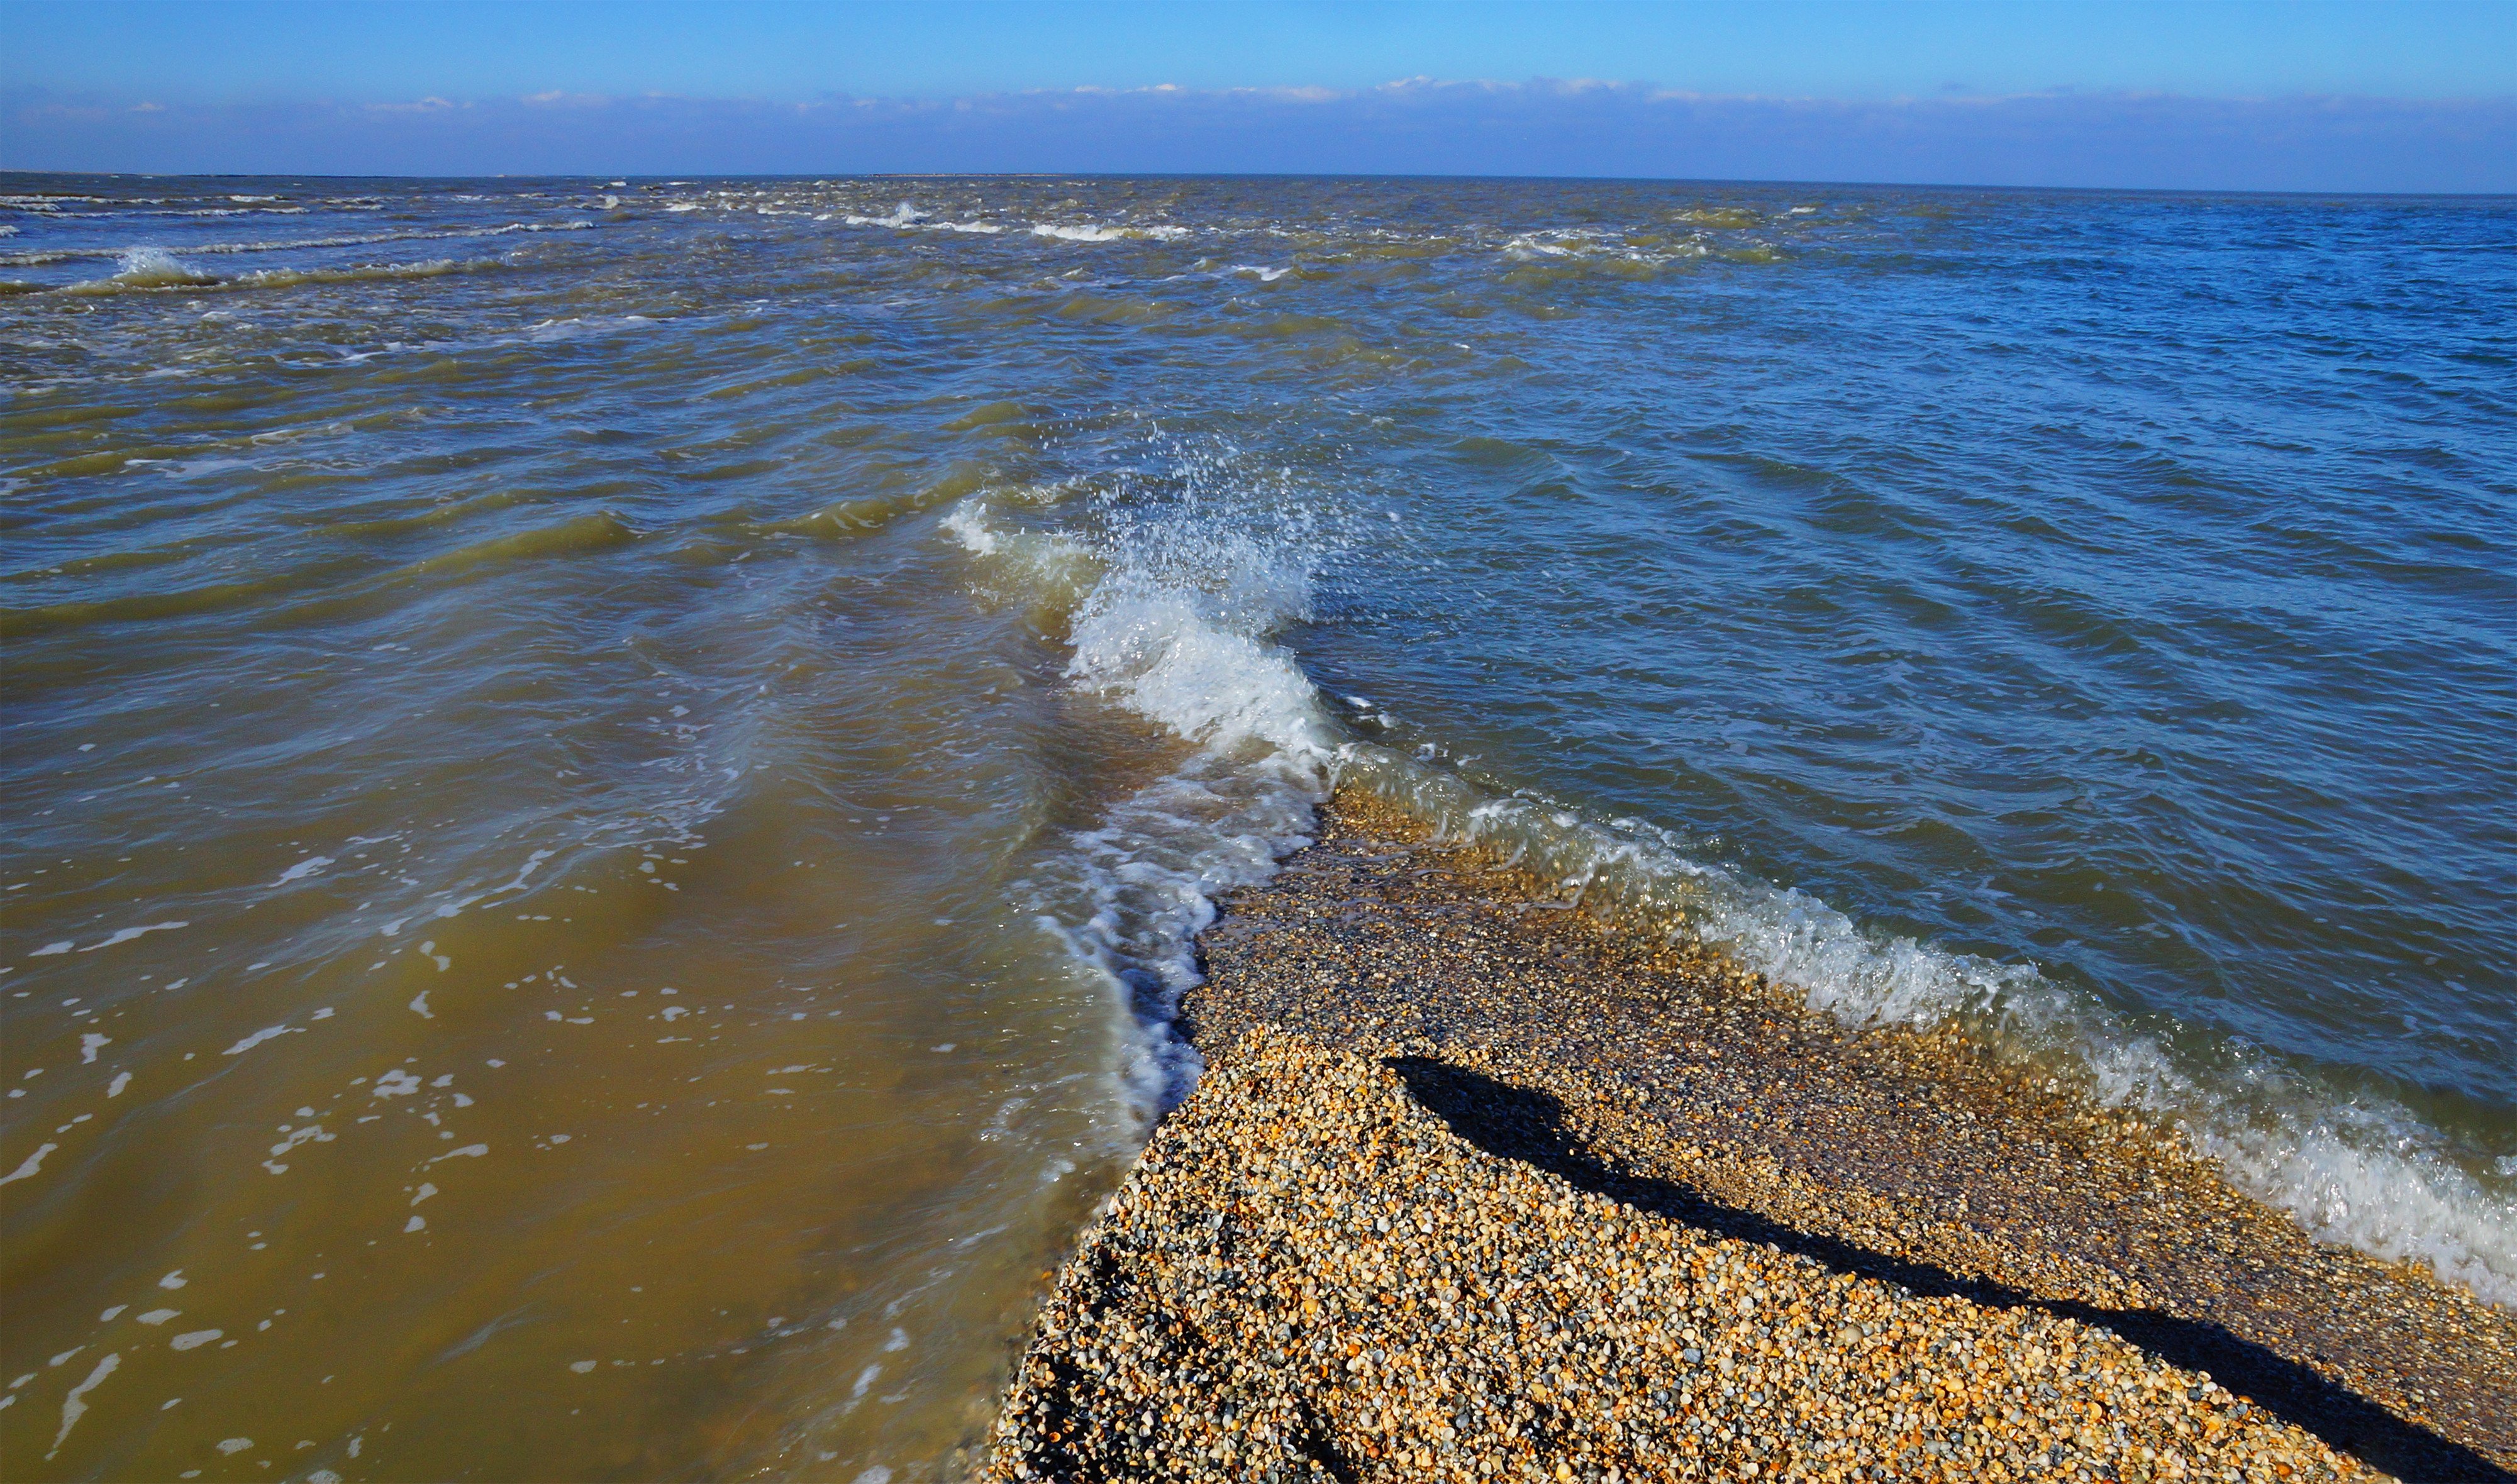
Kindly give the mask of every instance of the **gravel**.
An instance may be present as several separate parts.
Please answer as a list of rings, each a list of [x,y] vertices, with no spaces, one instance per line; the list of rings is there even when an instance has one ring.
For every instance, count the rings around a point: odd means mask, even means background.
[[[1210,1067],[1058,1275],[992,1437],[988,1478],[2502,1478],[2517,1459],[2517,1323],[2423,1272],[2321,1244],[2226,1185],[2172,1135],[2088,1105],[1946,1035],[1848,1034],[1718,956],[1539,904],[1546,890],[1367,798],[1341,792],[1318,837],[1272,885],[1235,898],[1203,942],[1211,976],[1185,1009]]]

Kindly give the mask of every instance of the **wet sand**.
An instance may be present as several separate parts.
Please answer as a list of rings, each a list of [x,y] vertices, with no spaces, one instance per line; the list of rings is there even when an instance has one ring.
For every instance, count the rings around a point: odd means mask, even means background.
[[[2315,1242],[2158,1132],[1989,1061],[1953,1036],[1850,1033],[1725,963],[1553,908],[1537,883],[1350,792],[1325,810],[1318,840],[1266,888],[1236,896],[1203,942],[1211,977],[1184,1011],[1211,1069],[1062,1271],[1000,1420],[990,1470],[998,1477],[2059,1478],[2505,1477],[2517,1462],[2517,1319],[2417,1271]]]

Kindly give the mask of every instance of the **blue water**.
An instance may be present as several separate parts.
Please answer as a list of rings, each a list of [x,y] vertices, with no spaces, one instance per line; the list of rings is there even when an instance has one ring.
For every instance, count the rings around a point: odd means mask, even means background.
[[[1264,875],[1333,784],[1379,789],[1541,866],[1637,930],[1709,937],[1855,1025],[1957,1022],[2103,1098],[2152,1108],[2308,1229],[2517,1299],[2517,201],[1440,180],[219,181],[20,176],[0,180],[0,781],[10,800],[1,932],[0,1277],[42,1299],[5,1359],[45,1378],[0,1417],[0,1449],[65,1474],[261,1468],[225,1437],[308,1437],[298,1462],[438,1476],[940,1468],[984,1412],[1031,1281],[1195,1063],[1166,1024],[1214,894]],[[181,1266],[189,1318],[248,1341],[175,1356],[124,1312]],[[370,1079],[407,1065],[427,1089],[396,1102]],[[422,1314],[448,1342],[378,1348]],[[222,1401],[160,1410],[212,1373]]]

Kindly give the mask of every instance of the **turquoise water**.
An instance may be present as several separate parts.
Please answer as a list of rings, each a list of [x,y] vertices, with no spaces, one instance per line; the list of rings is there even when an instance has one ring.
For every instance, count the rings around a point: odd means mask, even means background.
[[[0,1256],[10,1293],[0,1447],[14,1476],[934,1476],[982,1423],[1034,1280],[1197,1063],[1166,1022],[1215,893],[1264,876],[1340,778],[1522,854],[1643,930],[1706,935],[1855,1024],[1960,1021],[2103,1097],[2156,1109],[2311,1230],[2517,1299],[2517,202],[1594,183],[1116,180],[389,181],[9,178],[0,182],[0,651],[9,836],[0,849]]]

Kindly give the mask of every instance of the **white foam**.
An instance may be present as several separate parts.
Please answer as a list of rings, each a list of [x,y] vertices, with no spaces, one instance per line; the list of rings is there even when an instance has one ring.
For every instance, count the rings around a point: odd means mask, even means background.
[[[1653,930],[1703,939],[1852,1027],[1960,1025],[1998,1053],[2069,1069],[2096,1099],[2170,1121],[2240,1188],[2293,1215],[2308,1232],[2387,1257],[2416,1259],[2495,1303],[2517,1304],[2517,1196],[2460,1165],[2409,1110],[2371,1098],[2339,1099],[2263,1052],[2221,1046],[2208,1065],[2024,963],[2004,964],[1868,929],[1810,894],[1750,880],[1693,858],[1683,839],[1636,820],[1598,822],[1544,798],[1498,798],[1385,748],[1340,740],[1300,665],[1271,636],[1308,612],[1310,583],[1329,552],[1297,490],[1230,491],[1228,458],[1186,470],[1186,494],[1134,515],[1120,507],[1107,533],[1071,539],[1088,553],[1069,624],[1071,680],[1173,732],[1196,750],[1175,772],[1118,803],[1036,882],[1044,921],[1115,985],[1140,1030],[1128,1079],[1135,1096],[1157,1108],[1186,1091],[1196,1056],[1169,1028],[1180,993],[1197,982],[1192,938],[1211,921],[1216,892],[1263,880],[1305,832],[1332,773],[1401,801],[1445,832],[1496,844],[1580,900]],[[1004,564],[1017,536],[982,501],[964,501],[945,527],[973,555]]]
[[[1376,746],[1351,742],[1340,752],[1337,774],[1401,802],[1445,833],[1513,851],[1524,868],[1555,879],[1571,895],[1648,929],[1709,942],[1849,1026],[1932,1028],[1954,1020],[2001,1055],[2064,1067],[2103,1105],[2129,1107],[2172,1123],[2241,1190],[2292,1215],[2309,1233],[2388,1258],[2416,1260],[2495,1303],[2517,1306],[2517,1195],[2491,1189],[2443,1150],[2440,1136],[2404,1108],[2368,1096],[2340,1100],[2261,1050],[2219,1044],[2208,1061],[2132,1027],[2102,1005],[2021,963],[2004,964],[1866,928],[1808,893],[1750,880],[1691,858],[1681,839],[1635,820],[1597,823],[1543,798],[1492,798],[1461,781]]]
[[[1102,560],[1082,542],[1062,532],[1030,530],[999,524],[993,506],[997,490],[964,497],[945,517],[942,529],[974,556],[986,559],[990,574],[1016,596],[1063,612],[1071,612],[1103,573]]]
[[[1159,225],[1148,227],[1119,226],[1114,227],[1091,224],[1075,225],[1052,223],[1038,223],[1031,228],[1033,235],[1064,241],[1097,243],[1130,240],[1173,241],[1189,236],[1189,229],[1172,225]]]
[[[1705,243],[1696,240],[1673,241],[1663,238],[1633,239],[1621,234],[1586,228],[1545,229],[1516,234],[1503,242],[1501,255],[1514,262],[1566,261],[1616,261],[1649,268],[1704,257],[1710,252]]]
[[[31,1177],[39,1172],[44,1160],[59,1148],[59,1144],[48,1142],[42,1144],[11,1173],[0,1177],[0,1185]]]
[[[1030,883],[1039,894],[1042,925],[1117,988],[1116,1005],[1128,1016],[1123,1086],[1139,1117],[1155,1116],[1184,1096],[1203,1065],[1194,1049],[1172,1029],[1180,996],[1200,982],[1193,939],[1215,920],[1215,896],[1269,879],[1282,856],[1306,841],[1321,789],[1318,771],[1277,756],[1249,760],[1202,750],[1180,770],[1108,808],[1098,828],[1072,835],[1062,856]]]
[[[262,1162],[265,1168],[275,1175],[285,1173],[289,1166],[276,1162],[288,1153],[309,1142],[334,1142],[338,1136],[324,1132],[320,1124],[310,1124],[293,1129],[286,1134],[282,1141],[271,1147],[269,1160]]]
[[[928,214],[904,200],[889,215],[878,217],[851,215],[843,219],[848,225],[898,228],[911,226],[925,219]]]
[[[928,213],[904,200],[890,215],[877,217],[855,214],[841,215],[838,219],[848,226],[885,228],[908,231],[938,231],[976,234],[999,234],[1004,230],[1001,225],[979,221],[933,220]],[[816,215],[816,220],[831,220],[832,212]]]
[[[1255,740],[1308,759],[1326,760],[1329,750],[1311,688],[1289,655],[1260,638],[1215,625],[1194,597],[1171,591],[1115,597],[1079,615],[1073,637],[1076,652],[1067,673],[1190,740],[1218,749]]]
[[[529,879],[544,862],[552,858],[556,852],[550,849],[537,849],[530,853],[528,858],[520,867],[515,876],[506,884],[494,889],[499,892],[520,892],[525,890]]]
[[[1069,676],[1170,728],[1184,739],[1220,750],[1255,741],[1321,768],[1337,744],[1318,706],[1318,695],[1290,654],[1269,640],[1277,628],[1310,615],[1310,583],[1324,543],[1299,507],[1271,512],[1268,526],[1241,522],[1236,502],[1192,493],[1175,508],[1113,532],[1101,554],[1106,572],[1080,605],[1071,625]]]
[[[102,1357],[86,1378],[67,1393],[63,1404],[61,1424],[46,1459],[56,1456],[71,1430],[88,1409],[85,1397],[119,1368],[120,1362],[119,1353],[109,1353]]]
[[[1173,772],[1108,807],[1098,827],[1070,836],[1065,850],[1029,882],[1042,923],[1113,987],[1128,1050],[1121,1082],[1131,1108],[1148,1118],[1184,1096],[1201,1064],[1172,1026],[1180,995],[1199,981],[1192,940],[1214,919],[1216,895],[1267,879],[1281,857],[1306,840],[1336,743],[1311,686],[1272,634],[1308,614],[1312,575],[1330,549],[1301,494],[1278,482],[1245,488],[1231,456],[1182,459],[1183,489],[1139,505],[1105,499],[1106,528],[1091,536],[1020,532],[991,525],[984,502],[966,501],[945,525],[965,548],[1063,594],[1071,590],[1069,679],[1173,733],[1193,749]]]
[[[311,857],[292,866],[283,871],[273,884],[281,885],[302,879],[313,874],[333,863],[333,858],[319,855]]]
[[[246,1037],[225,1050],[224,1055],[235,1056],[280,1036],[287,1034],[303,1034],[303,1028],[290,1027],[285,1024],[267,1028]]]
[[[143,288],[206,285],[216,281],[214,276],[182,262],[161,247],[140,247],[127,250],[120,255],[118,271],[107,279],[98,281],[94,286],[109,285],[124,288]]]
[[[180,929],[190,925],[187,920],[176,919],[121,929],[105,939],[78,952],[90,953],[135,940],[150,932]]]

